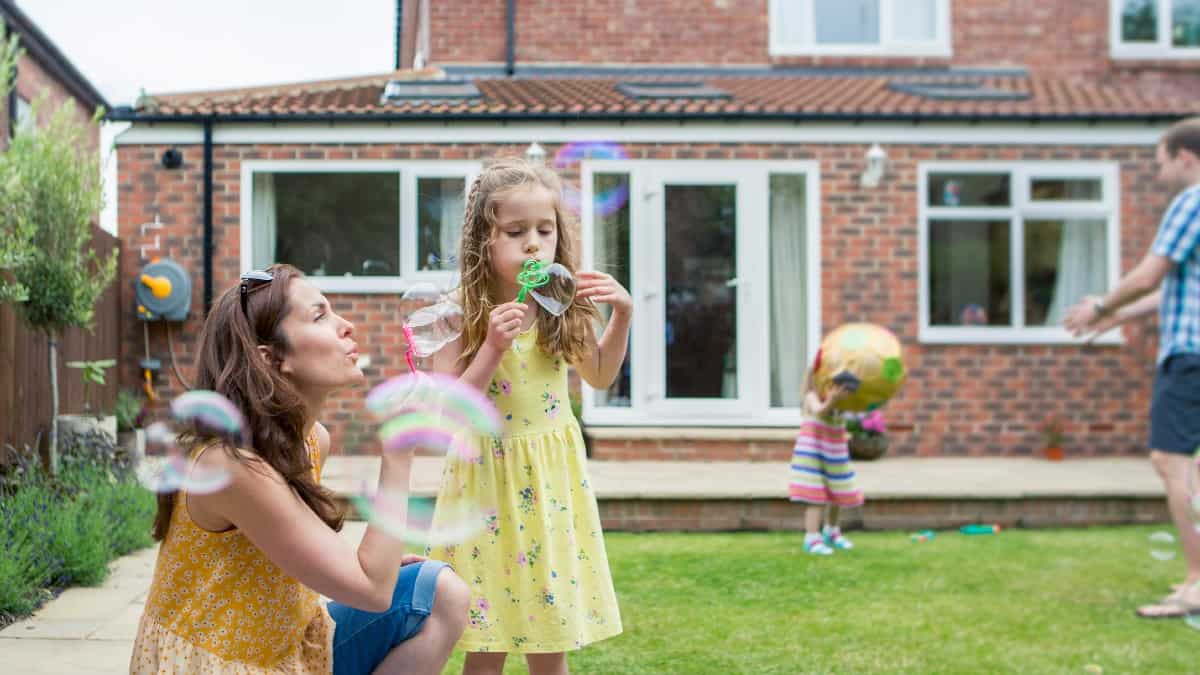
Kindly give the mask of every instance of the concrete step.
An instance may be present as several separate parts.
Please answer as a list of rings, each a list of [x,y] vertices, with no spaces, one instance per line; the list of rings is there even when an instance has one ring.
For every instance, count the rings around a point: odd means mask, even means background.
[[[1055,462],[1025,458],[895,458],[855,464],[867,502],[862,508],[847,511],[846,524],[871,529],[898,529],[951,527],[970,522],[998,523],[1005,526],[1049,527],[1160,522],[1168,519],[1162,485],[1145,458],[1125,457],[1083,459]],[[693,531],[802,529],[802,508],[787,501],[788,465],[773,462],[615,461],[590,461],[588,467],[606,530],[676,530]],[[344,499],[351,494],[372,491],[378,472],[378,457],[347,456],[329,458],[322,481]],[[438,457],[415,457],[412,483],[414,496],[435,497],[444,459]]]

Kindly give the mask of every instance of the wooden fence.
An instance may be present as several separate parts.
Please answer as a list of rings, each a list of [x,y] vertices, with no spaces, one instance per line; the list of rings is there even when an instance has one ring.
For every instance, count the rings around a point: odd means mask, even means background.
[[[30,330],[13,307],[0,304],[0,446],[31,444],[48,431],[52,411],[47,339],[44,334]],[[71,328],[59,337],[59,374],[60,414],[83,412],[84,390],[80,370],[65,367],[66,361],[114,358],[120,360],[122,322],[129,313],[120,304],[120,284],[128,282],[119,267],[116,279],[97,301],[93,331]],[[90,395],[92,406],[111,413],[116,399],[119,368],[107,370],[107,383],[102,389],[93,385]],[[119,246],[117,238],[93,225],[93,245],[102,258]]]

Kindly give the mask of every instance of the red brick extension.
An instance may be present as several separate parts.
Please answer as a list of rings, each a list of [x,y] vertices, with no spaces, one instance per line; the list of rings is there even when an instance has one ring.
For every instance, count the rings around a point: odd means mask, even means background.
[[[1109,455],[1139,452],[1143,445],[1155,335],[1151,326],[1126,330],[1126,347],[925,345],[916,343],[918,294],[917,162],[936,160],[1090,160],[1120,162],[1122,267],[1128,270],[1146,250],[1168,197],[1156,184],[1152,148],[1098,147],[888,145],[892,173],[882,188],[863,192],[856,187],[864,145],[714,144],[626,145],[630,158],[799,159],[819,161],[822,179],[822,326],[828,328],[850,320],[874,321],[890,328],[905,342],[910,376],[902,395],[888,407],[895,453],[905,455],[1018,455],[1031,453],[1040,443],[1039,425],[1047,413],[1060,412],[1068,421],[1069,454]],[[203,303],[201,277],[202,168],[200,146],[183,146],[184,166],[168,172],[158,163],[165,146],[120,146],[119,210],[126,269],[138,269],[140,249],[159,239],[161,246],[146,253],[173,257],[194,272],[193,318],[176,330],[177,357],[189,377]],[[352,145],[216,146],[214,153],[215,289],[231,287],[239,274],[240,168],[245,159],[478,159],[523,151],[525,147],[472,144],[447,145]],[[358,325],[359,341],[371,350],[380,378],[399,374],[404,367],[397,325],[399,295],[332,295],[336,309]],[[606,441],[596,445],[595,456],[612,459],[784,459],[789,444],[721,442]],[[336,444],[353,452],[367,448],[368,431],[360,393],[339,396],[328,419]],[[136,363],[143,351],[141,322],[126,322],[121,385],[137,387]],[[165,327],[153,325],[151,347],[155,356],[166,356]],[[182,392],[166,369],[159,379],[159,392],[168,398]],[[159,213],[165,228],[144,235],[140,227]],[[132,288],[123,285],[124,305],[133,307]]]

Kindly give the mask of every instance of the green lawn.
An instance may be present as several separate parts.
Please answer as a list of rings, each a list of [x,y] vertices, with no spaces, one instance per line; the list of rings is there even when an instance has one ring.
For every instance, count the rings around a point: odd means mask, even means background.
[[[571,669],[578,673],[799,673],[803,672],[970,673],[1200,673],[1200,633],[1179,620],[1148,621],[1134,617],[1135,607],[1165,594],[1168,584],[1183,579],[1182,556],[1163,563],[1151,557],[1148,536],[1165,526],[1079,530],[1004,531],[1000,535],[971,537],[941,531],[932,542],[912,543],[907,533],[854,533],[856,550],[822,559],[800,553],[800,535],[788,533],[700,534],[609,534],[606,538],[624,625],[624,634],[570,655]],[[505,673],[525,672],[524,658],[510,657]],[[459,673],[463,656],[456,653],[445,673]]]

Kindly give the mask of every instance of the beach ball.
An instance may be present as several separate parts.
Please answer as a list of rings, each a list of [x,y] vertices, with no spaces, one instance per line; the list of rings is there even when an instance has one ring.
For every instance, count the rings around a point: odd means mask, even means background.
[[[839,327],[827,335],[822,342],[814,363],[812,376],[818,391],[823,391],[832,381],[847,381],[857,384],[857,389],[839,402],[837,407],[843,411],[860,412],[877,409],[893,397],[904,382],[906,374],[900,342],[892,332],[878,325],[866,323],[850,323]]]

